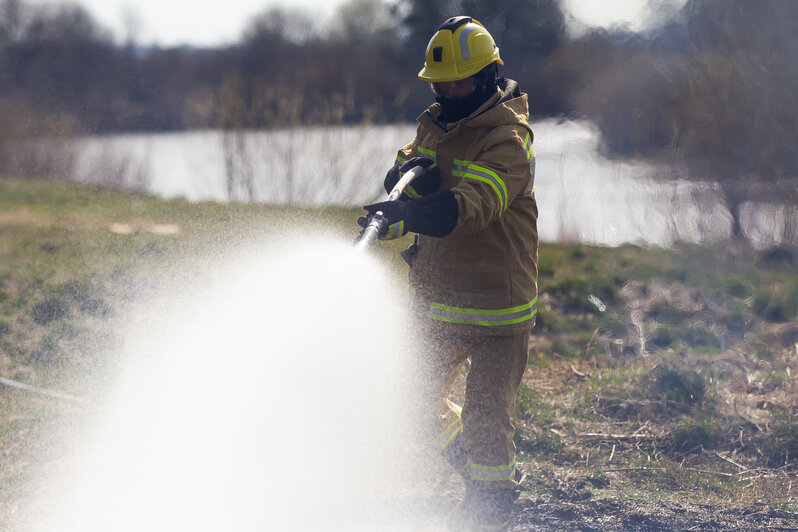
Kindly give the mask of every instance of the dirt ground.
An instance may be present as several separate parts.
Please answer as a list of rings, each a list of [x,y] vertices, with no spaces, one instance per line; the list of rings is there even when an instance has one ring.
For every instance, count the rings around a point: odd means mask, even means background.
[[[641,502],[631,499],[607,499],[573,502],[569,501],[520,498],[517,502],[510,530],[518,532],[525,531],[624,531],[717,531],[798,530],[798,514],[767,508],[722,508],[708,505]]]
[[[631,498],[597,498],[593,500],[572,500],[536,497],[523,494],[516,503],[509,530],[513,532],[570,532],[581,531],[626,532],[688,531],[798,531],[798,514],[772,508],[763,504],[745,508],[735,508],[689,503],[654,502]],[[445,523],[447,514],[454,508],[460,498],[450,494],[444,496],[416,499],[393,507],[384,523],[391,523],[396,526],[387,526],[386,530],[442,532],[446,530]]]

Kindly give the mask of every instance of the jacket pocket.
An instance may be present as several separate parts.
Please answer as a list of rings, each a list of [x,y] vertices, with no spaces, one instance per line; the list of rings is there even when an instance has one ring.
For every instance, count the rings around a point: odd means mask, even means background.
[[[455,292],[469,293],[488,297],[495,296],[505,296],[509,293],[510,287],[506,272],[504,257],[500,256],[486,257],[471,257],[467,260],[447,262],[440,265],[439,269],[442,285]]]

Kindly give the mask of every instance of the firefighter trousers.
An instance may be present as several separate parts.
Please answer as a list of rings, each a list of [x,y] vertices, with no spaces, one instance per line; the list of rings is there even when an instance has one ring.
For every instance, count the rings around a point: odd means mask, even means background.
[[[515,407],[516,392],[526,367],[528,355],[529,331],[509,336],[479,336],[437,335],[424,341],[421,364],[426,418],[427,434],[437,449],[445,455],[455,446],[460,447],[459,458],[450,461],[455,467],[465,469],[458,472],[480,489],[505,489],[515,487],[515,460],[514,429],[511,420]],[[464,365],[470,358],[470,366],[466,379],[465,397],[462,408],[448,398],[454,382]]]

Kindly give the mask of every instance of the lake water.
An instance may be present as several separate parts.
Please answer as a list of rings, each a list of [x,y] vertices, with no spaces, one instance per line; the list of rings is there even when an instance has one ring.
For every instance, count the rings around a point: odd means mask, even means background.
[[[322,127],[224,134],[220,131],[200,131],[165,134],[121,135],[78,139],[74,173],[79,181],[110,183],[147,191],[163,198],[181,197],[191,201],[245,201],[309,205],[359,206],[384,196],[381,180],[393,162],[397,148],[414,138],[415,126],[409,125]],[[597,154],[598,134],[589,122],[535,122],[536,186],[540,211],[539,230],[544,241],[577,241],[610,245],[632,242],[667,246],[677,240],[703,242],[727,239],[732,220],[712,188],[672,179],[673,168],[609,160]],[[765,207],[747,204],[743,208],[743,223],[752,241],[761,248],[782,241],[789,225],[796,224],[795,206]]]

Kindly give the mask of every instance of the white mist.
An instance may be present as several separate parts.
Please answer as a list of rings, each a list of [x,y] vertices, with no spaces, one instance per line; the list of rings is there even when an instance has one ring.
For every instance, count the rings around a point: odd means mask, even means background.
[[[418,452],[411,443],[411,422],[403,412],[409,390],[401,383],[408,369],[403,358],[405,337],[403,279],[395,279],[372,257],[355,253],[348,244],[320,240],[295,242],[232,257],[220,272],[203,276],[200,286],[185,287],[132,333],[126,352],[126,369],[98,416],[100,420],[81,445],[42,528],[49,532],[344,530],[420,530],[419,524],[410,524],[402,500],[416,497]]]

